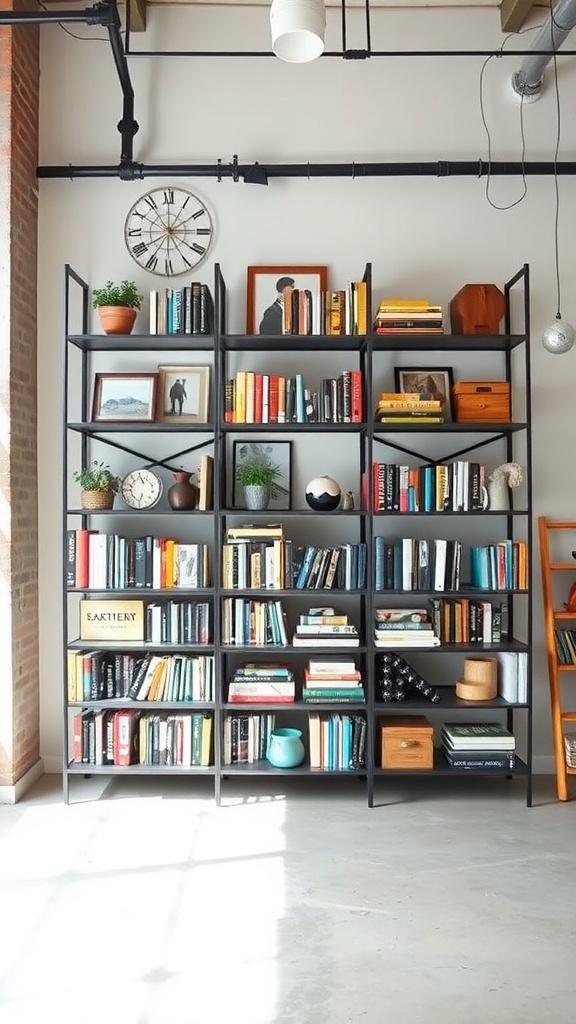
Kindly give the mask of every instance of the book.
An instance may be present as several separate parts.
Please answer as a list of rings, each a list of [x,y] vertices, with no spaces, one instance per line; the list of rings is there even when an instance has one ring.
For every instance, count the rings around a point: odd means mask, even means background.
[[[496,768],[508,770],[515,768],[516,758],[515,751],[510,749],[500,750],[474,750],[456,751],[442,743],[441,750],[446,759],[453,767],[474,768]]]
[[[212,456],[206,455],[201,455],[200,461],[199,480],[199,494],[198,507],[199,511],[206,511],[213,509],[213,473],[214,461]]]
[[[375,620],[378,626],[390,624],[405,623],[426,623],[429,619],[429,611],[424,608],[376,608],[374,611]]]
[[[336,647],[341,646],[359,646],[359,639],[358,635],[354,636],[349,635],[345,636],[337,636],[333,635],[327,636],[299,636],[295,633],[292,638],[292,645],[295,647],[328,647],[332,646]]]
[[[515,738],[506,727],[497,722],[464,724],[460,723],[444,723],[442,729],[442,737],[448,747],[454,749],[515,749]]]
[[[144,602],[140,600],[80,600],[80,629],[79,634],[81,640],[122,641],[144,641]]]

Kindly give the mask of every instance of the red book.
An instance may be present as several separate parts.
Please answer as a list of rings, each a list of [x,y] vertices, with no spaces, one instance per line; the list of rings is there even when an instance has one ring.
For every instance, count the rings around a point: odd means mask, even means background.
[[[133,733],[135,722],[135,716],[133,712],[125,710],[117,712],[114,717],[114,764],[118,766],[130,765],[132,763],[133,745]]]
[[[278,423],[279,393],[279,375],[270,375],[269,382],[269,397],[268,418],[268,422],[274,423]]]
[[[258,423],[262,423],[263,388],[263,375],[260,373],[255,373],[254,380],[254,422]]]
[[[89,536],[100,531],[95,530],[79,529],[76,534],[76,588],[88,588],[89,584]]]
[[[360,370],[353,370],[351,373],[351,422],[362,422],[363,417],[362,400],[362,374]]]
[[[83,712],[79,712],[73,716],[73,730],[72,759],[74,763],[82,763],[83,743]]]

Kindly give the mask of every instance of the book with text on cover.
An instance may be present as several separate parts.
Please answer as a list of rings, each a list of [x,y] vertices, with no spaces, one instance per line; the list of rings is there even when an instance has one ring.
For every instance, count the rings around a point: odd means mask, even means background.
[[[81,600],[80,605],[80,640],[121,641],[144,641],[144,602],[140,600]]]

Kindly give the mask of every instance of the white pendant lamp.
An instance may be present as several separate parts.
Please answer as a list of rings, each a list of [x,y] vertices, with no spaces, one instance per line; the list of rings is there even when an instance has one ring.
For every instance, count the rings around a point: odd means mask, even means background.
[[[272,43],[272,49],[275,55],[286,62],[297,63],[309,62],[318,58],[324,52],[324,38],[326,18],[324,0],[273,0],[270,11],[270,19]]]

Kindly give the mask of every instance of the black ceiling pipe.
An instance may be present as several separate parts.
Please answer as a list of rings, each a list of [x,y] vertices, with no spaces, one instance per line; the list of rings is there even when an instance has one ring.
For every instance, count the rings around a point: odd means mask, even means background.
[[[344,178],[425,176],[444,177],[469,176],[475,177],[524,175],[549,176],[556,174],[560,176],[576,174],[576,161],[531,161],[522,163],[518,161],[496,161],[488,162],[480,159],[473,161],[418,161],[390,163],[336,163],[258,164],[267,178],[279,177],[293,178],[340,177]],[[118,178],[133,180],[171,175],[186,177],[212,177],[219,181],[226,177],[238,181],[253,170],[254,164],[240,164],[235,160],[228,164],[170,164],[150,165],[135,163],[128,165],[68,165],[38,166],[37,177],[43,179]]]

